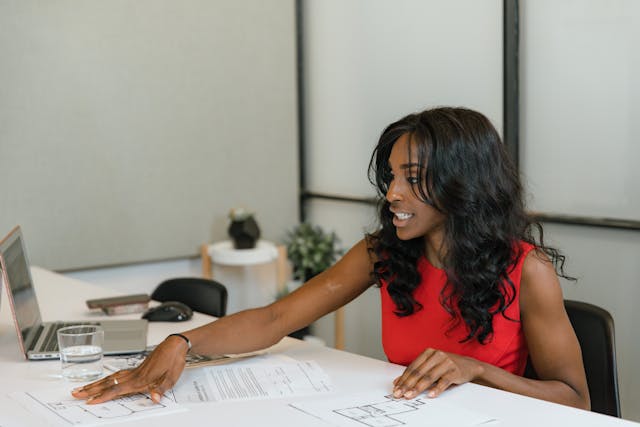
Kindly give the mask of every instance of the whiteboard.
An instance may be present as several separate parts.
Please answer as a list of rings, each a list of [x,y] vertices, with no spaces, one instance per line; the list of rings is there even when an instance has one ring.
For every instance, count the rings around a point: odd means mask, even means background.
[[[383,129],[389,124],[408,114],[439,106],[462,106],[483,112],[500,132],[502,127],[502,0],[404,0],[400,1],[372,0],[315,0],[304,1],[304,57],[307,187],[309,191],[355,197],[370,197],[376,193],[367,178],[367,169],[371,154]]]
[[[603,0],[538,0],[521,2],[521,167],[531,198],[528,206],[535,211],[568,215],[640,220],[640,169],[636,166],[640,155],[640,52],[640,2],[633,0],[618,0],[614,2]]]
[[[70,269],[174,258],[195,255],[201,243],[227,238],[228,214],[231,207],[242,206],[255,212],[265,238],[278,239],[297,221],[297,146],[295,52],[295,13],[293,0],[183,0],[179,2],[155,0],[52,0],[0,1],[0,181],[3,187],[0,215],[0,235],[21,224],[33,264],[54,269]]]

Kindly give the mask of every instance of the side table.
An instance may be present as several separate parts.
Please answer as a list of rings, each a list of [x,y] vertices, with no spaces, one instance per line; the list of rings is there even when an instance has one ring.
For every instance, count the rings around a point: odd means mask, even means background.
[[[236,301],[230,298],[230,305],[232,309],[234,305],[240,309],[249,308],[253,306],[266,304],[279,293],[283,290],[286,285],[288,267],[287,260],[286,245],[277,245],[267,240],[260,240],[256,243],[256,247],[251,249],[235,249],[232,241],[228,240],[209,244],[202,244],[201,249],[202,273],[204,278],[214,279],[214,265],[242,268],[242,278],[233,280],[233,283],[224,283],[228,288],[231,297],[235,293],[238,300],[244,300],[244,304],[240,301]],[[275,263],[275,274],[267,268],[262,268],[263,275],[252,283],[247,283],[246,274],[248,269],[257,269],[265,264],[272,264]],[[258,296],[262,293],[262,298],[253,298],[250,296]],[[241,297],[242,291],[244,290],[244,298]]]

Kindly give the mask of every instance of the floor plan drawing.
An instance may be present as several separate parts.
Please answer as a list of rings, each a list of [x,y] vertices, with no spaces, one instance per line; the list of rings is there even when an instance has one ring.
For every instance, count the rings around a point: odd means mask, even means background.
[[[321,400],[317,399],[290,403],[289,406],[305,414],[324,421],[332,425],[342,427],[422,427],[426,426],[453,427],[494,425],[498,420],[481,413],[470,410],[466,408],[450,404],[439,398],[429,398],[425,395],[421,395],[413,399],[394,399],[387,389],[383,392],[373,390],[366,392],[351,394],[335,395]]]
[[[166,393],[159,403],[153,403],[149,396],[141,393],[119,398],[104,403],[88,405],[84,400],[72,398],[67,390],[52,389],[27,392],[10,393],[10,397],[16,400],[28,411],[37,417],[48,421],[50,425],[63,426],[98,426],[124,420],[133,420],[187,410],[172,400],[171,392]]]
[[[66,422],[71,425],[84,424],[90,424],[102,419],[126,418],[142,411],[152,411],[161,409],[167,407],[162,402],[157,405],[153,403],[149,397],[143,394],[136,394],[98,405],[88,405],[83,401],[75,399],[63,400],[65,401],[41,402],[46,408]]]
[[[420,398],[412,400],[403,400],[393,399],[392,395],[387,395],[384,401],[358,406],[333,410],[335,413],[371,427],[385,427],[402,426],[406,424],[399,418],[394,416],[400,414],[418,410],[419,407],[426,403]]]

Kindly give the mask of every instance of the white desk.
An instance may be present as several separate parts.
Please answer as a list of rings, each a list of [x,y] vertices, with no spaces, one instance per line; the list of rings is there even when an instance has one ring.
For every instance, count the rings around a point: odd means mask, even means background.
[[[502,426],[583,426],[603,427],[625,425],[634,426],[638,424],[517,395],[473,384],[466,384],[447,391],[440,398],[451,404],[477,411],[499,419]],[[154,426],[193,426],[204,425],[253,427],[257,425],[298,426],[328,426],[324,422],[310,418],[286,406],[289,401],[297,401],[310,398],[297,397],[286,401],[282,399],[231,403],[202,403],[185,405],[190,411],[116,425]],[[5,395],[12,391],[30,391],[65,384],[59,376],[59,361],[26,362],[19,351],[14,326],[11,320],[9,307],[3,295],[0,313],[0,383],[2,387],[0,394],[0,427],[42,425],[24,418],[24,411]],[[285,338],[270,350],[273,354],[280,352],[300,360],[316,360],[330,376],[338,392],[358,393],[373,387],[388,386],[402,371],[403,367],[325,347],[314,346],[291,338]],[[37,268],[32,268],[34,280],[44,320],[95,318],[85,307],[85,299],[114,295],[114,292]],[[187,329],[207,322],[211,318],[197,313],[191,321],[179,323],[150,323],[148,344],[157,344],[168,334]],[[13,424],[2,422],[6,419],[13,420]]]

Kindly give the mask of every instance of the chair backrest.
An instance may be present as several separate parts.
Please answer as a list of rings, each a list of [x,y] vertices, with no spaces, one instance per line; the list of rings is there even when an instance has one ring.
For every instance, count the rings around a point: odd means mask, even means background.
[[[592,411],[621,418],[617,373],[614,327],[613,317],[607,311],[597,306],[588,303],[569,300],[564,300],[565,308],[580,344],[590,396]],[[538,378],[529,360],[524,376],[530,378]]]
[[[227,290],[225,286],[218,282],[210,279],[200,278],[174,278],[162,282],[154,291],[151,296],[152,299],[162,302],[169,301],[177,301],[185,304],[191,308],[192,310],[218,317],[222,317],[226,314],[227,302]]]
[[[591,400],[591,410],[597,412],[621,418],[617,372],[614,329],[614,322],[609,312],[597,306],[587,303],[569,300],[565,300],[565,307],[570,320],[581,346],[582,354]]]

